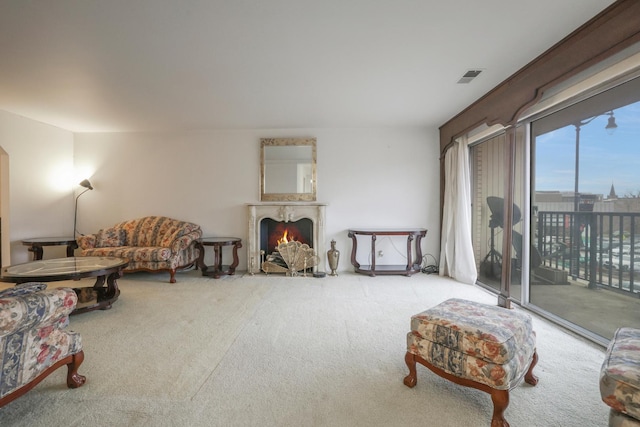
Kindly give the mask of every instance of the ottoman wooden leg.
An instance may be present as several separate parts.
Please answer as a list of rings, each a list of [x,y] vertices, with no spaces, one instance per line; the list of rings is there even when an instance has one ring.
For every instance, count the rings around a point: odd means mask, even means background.
[[[509,424],[504,417],[504,412],[509,404],[509,394],[508,390],[503,390],[491,389],[491,398],[494,406],[491,424],[491,427],[509,427]]]

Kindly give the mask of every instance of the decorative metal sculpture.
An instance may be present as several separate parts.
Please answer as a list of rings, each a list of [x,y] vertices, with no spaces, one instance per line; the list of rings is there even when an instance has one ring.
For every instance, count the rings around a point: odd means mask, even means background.
[[[267,256],[265,261],[262,264],[262,270],[266,273],[284,273],[290,276],[297,276],[301,270],[305,276],[308,268],[315,267],[319,262],[319,258],[308,244],[297,241],[289,241],[291,242],[282,243],[277,246],[277,251]]]

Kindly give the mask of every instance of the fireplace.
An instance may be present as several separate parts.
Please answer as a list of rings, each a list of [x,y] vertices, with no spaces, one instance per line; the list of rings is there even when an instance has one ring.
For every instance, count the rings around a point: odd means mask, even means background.
[[[263,218],[260,223],[260,250],[268,254],[276,250],[279,243],[291,241],[298,241],[313,247],[313,222],[308,218],[304,218],[291,222],[277,221],[271,218]]]
[[[248,255],[248,271],[252,274],[261,272],[261,264],[263,259],[262,250],[264,255],[274,251],[277,244],[273,239],[280,232],[286,230],[293,235],[293,240],[299,241],[308,245],[314,249],[320,260],[317,266],[313,267],[313,272],[325,272],[325,215],[326,205],[317,203],[303,204],[285,203],[281,204],[248,204],[249,214]]]
[[[266,273],[283,273],[290,276],[296,276],[300,274],[306,276],[319,262],[319,257],[311,246],[313,239],[313,222],[308,218],[303,218],[296,221],[276,221],[270,218],[264,218],[260,223],[261,270]]]

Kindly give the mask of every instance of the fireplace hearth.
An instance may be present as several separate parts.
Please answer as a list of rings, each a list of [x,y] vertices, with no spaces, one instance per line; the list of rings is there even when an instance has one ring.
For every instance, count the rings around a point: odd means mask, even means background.
[[[304,266],[304,259],[309,263],[304,270],[308,269],[315,273],[324,271],[325,257],[321,254],[324,254],[325,236],[325,215],[326,205],[317,203],[284,203],[280,204],[248,204],[249,214],[248,253],[248,270],[250,274],[260,273],[262,269],[262,264],[272,252],[279,252],[275,243],[279,237],[273,237],[287,230],[290,240],[299,242],[300,249],[291,244],[287,248],[291,256],[304,254],[304,258],[298,258],[298,264],[293,269]],[[311,254],[310,250],[313,251],[316,259],[315,264]],[[303,249],[302,245],[306,245]]]

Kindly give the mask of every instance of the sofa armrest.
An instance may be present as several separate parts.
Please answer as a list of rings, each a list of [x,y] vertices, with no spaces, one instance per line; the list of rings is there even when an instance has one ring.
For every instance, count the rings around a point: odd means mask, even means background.
[[[76,237],[76,241],[80,249],[83,250],[95,248],[97,239],[97,234],[92,234],[88,235],[84,235],[77,238]]]
[[[13,296],[4,297],[0,296],[0,338],[26,329],[31,329],[35,326],[53,324],[59,321],[66,323],[69,315],[77,305],[77,294],[70,288],[56,288],[58,289],[45,290]]]
[[[173,241],[170,246],[172,254],[175,254],[186,249],[198,239],[203,235],[201,229],[197,229],[178,238]]]

